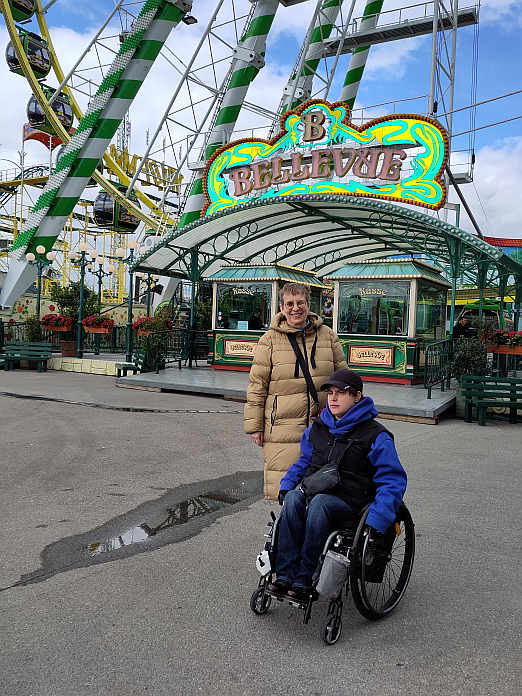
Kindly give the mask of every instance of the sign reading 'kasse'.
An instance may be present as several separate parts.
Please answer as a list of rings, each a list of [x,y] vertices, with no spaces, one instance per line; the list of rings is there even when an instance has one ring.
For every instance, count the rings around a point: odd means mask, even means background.
[[[349,107],[344,103],[312,101],[296,110],[285,113],[281,120],[283,130],[272,140],[244,139],[229,143],[218,149],[209,160],[205,169],[203,185],[206,197],[205,216],[252,200],[302,194],[330,194],[372,197],[409,203],[432,209],[439,209],[445,202],[446,192],[442,176],[447,156],[447,133],[436,120],[428,117],[404,114],[378,118],[359,127],[349,123]]]

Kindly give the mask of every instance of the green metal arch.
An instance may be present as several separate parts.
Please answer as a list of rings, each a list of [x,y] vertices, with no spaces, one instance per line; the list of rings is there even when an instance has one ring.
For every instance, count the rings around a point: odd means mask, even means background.
[[[208,217],[201,218],[167,235],[135,262],[134,270],[152,270],[161,273],[169,263],[162,266],[154,265],[152,257],[157,250],[168,247],[178,256],[176,263],[193,257],[196,250],[207,257],[204,263],[199,265],[198,273],[203,272],[217,261],[232,255],[236,262],[242,262],[281,244],[292,241],[296,236],[282,238],[269,244],[262,239],[280,232],[285,235],[287,229],[300,227],[300,236],[324,238],[323,246],[332,240],[331,230],[349,226],[352,239],[354,235],[374,240],[376,254],[385,242],[397,250],[393,253],[425,253],[447,268],[451,265],[452,247],[462,249],[463,264],[468,272],[487,262],[488,267],[496,267],[499,272],[522,276],[522,265],[507,256],[497,248],[463,230],[436,218],[405,207],[368,198],[326,195],[301,195],[271,199],[257,199]],[[332,227],[305,233],[303,228],[313,225],[315,221],[330,222]],[[295,221],[284,220],[278,228],[277,218],[282,215],[280,204],[284,204],[285,217],[293,209],[296,213]],[[241,256],[241,248],[254,243],[259,244],[258,249]],[[353,210],[354,215],[335,216],[337,211]],[[215,243],[219,238],[225,242],[224,247],[217,252]],[[200,233],[192,247],[186,243],[195,233]],[[234,231],[234,242],[228,243],[225,236]],[[371,228],[383,230],[380,234],[370,232]],[[260,223],[271,221],[266,228]],[[248,226],[255,226],[251,234]],[[437,238],[440,242],[437,249]]]

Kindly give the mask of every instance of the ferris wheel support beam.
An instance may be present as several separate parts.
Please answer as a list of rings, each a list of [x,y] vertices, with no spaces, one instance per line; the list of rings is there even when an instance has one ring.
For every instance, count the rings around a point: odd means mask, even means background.
[[[280,110],[280,115],[304,102],[312,95],[312,83],[319,63],[324,54],[324,41],[329,38],[344,0],[319,0],[310,24],[301,53],[301,58],[296,69],[290,77],[285,89]],[[352,13],[356,1],[352,0]]]
[[[98,184],[118,202],[126,207],[128,211],[134,215],[149,227],[156,227],[156,222],[131,201],[126,199],[120,190],[102,176],[96,169],[92,177]],[[39,84],[34,76],[27,61],[28,73],[23,65],[24,73],[33,91],[49,120],[65,144],[70,140],[69,134],[62,128],[60,123],[46,101]],[[36,15],[40,30],[48,45],[49,51],[52,57],[53,70],[58,81],[63,85],[64,79],[64,73],[59,62],[44,16],[46,9],[41,7],[41,0],[37,0],[36,7]],[[127,174],[111,156],[106,152],[103,156],[104,163],[108,169],[116,175],[122,184],[128,185],[130,179]],[[161,209],[137,187],[135,194],[139,201],[156,215],[160,215]],[[83,114],[72,90],[65,84],[62,90],[69,96],[74,114],[79,121],[83,118]],[[119,2],[114,9],[118,9],[122,2]],[[111,17],[115,14],[111,12]]]
[[[264,64],[264,58],[267,37],[271,27],[279,4],[279,0],[258,0],[246,31],[240,39],[235,50],[235,56],[232,63],[231,77],[214,125],[210,133],[202,158],[205,162],[221,145],[228,142],[235,126],[236,122],[250,86]],[[200,217],[204,203],[202,171],[194,179],[183,213],[179,220],[178,227],[182,227]]]
[[[370,45],[355,48],[352,53],[343,86],[340,99],[353,109],[358,90],[370,50]],[[367,0],[361,23],[361,31],[363,31],[374,28],[377,24],[383,4],[383,0]]]
[[[191,3],[183,0],[147,0],[128,34],[74,134],[66,146],[55,168],[26,221],[23,231],[19,234],[12,247],[10,268],[0,295],[0,305],[10,306],[31,282],[34,271],[25,259],[25,253],[42,244],[49,251],[62,230],[65,221],[72,211],[110,141],[147,75],[171,31],[191,8]],[[4,12],[9,9],[7,0],[0,0],[0,6]],[[20,57],[27,59],[22,49]]]
[[[138,179],[144,165],[159,134],[182,87],[202,46],[206,40],[212,28],[214,22],[223,4],[224,0],[219,0],[210,19],[190,60],[180,78],[167,107],[143,155],[142,156],[134,174],[128,185],[126,194],[129,195],[135,183]],[[180,171],[182,165],[180,165],[177,170]]]

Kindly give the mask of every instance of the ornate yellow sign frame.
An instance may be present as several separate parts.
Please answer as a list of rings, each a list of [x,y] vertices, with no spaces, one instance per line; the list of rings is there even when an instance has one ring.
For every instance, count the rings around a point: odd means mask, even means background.
[[[331,103],[315,100],[284,114],[281,120],[282,131],[271,140],[242,139],[224,145],[213,154],[205,168],[203,182],[206,204],[202,214],[207,216],[252,200],[302,194],[339,194],[370,197],[411,204],[435,210],[440,208],[446,200],[446,190],[442,176],[447,161],[448,139],[445,129],[433,118],[413,114],[400,114],[378,118],[358,128],[349,122],[349,107],[343,102]],[[422,149],[410,161],[411,173],[401,179],[399,175],[403,160],[407,157],[401,147]],[[350,177],[350,168],[356,176],[368,179],[368,184]],[[312,160],[310,164],[303,164],[302,156]],[[334,172],[337,180],[331,180]]]

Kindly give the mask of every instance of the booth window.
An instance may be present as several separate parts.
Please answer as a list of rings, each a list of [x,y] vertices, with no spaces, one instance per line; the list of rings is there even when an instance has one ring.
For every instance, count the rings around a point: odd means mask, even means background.
[[[416,335],[423,338],[432,339],[442,339],[445,335],[445,312],[447,293],[446,289],[423,280],[419,280],[418,285],[416,316]]]
[[[217,287],[217,304],[216,327],[224,329],[253,330],[263,330],[269,328],[272,290],[272,283],[238,283],[234,285],[219,283]]]
[[[377,280],[373,281],[354,281],[339,282],[339,305],[338,332],[343,333],[371,335],[407,335],[408,329],[409,282],[395,282]]]

